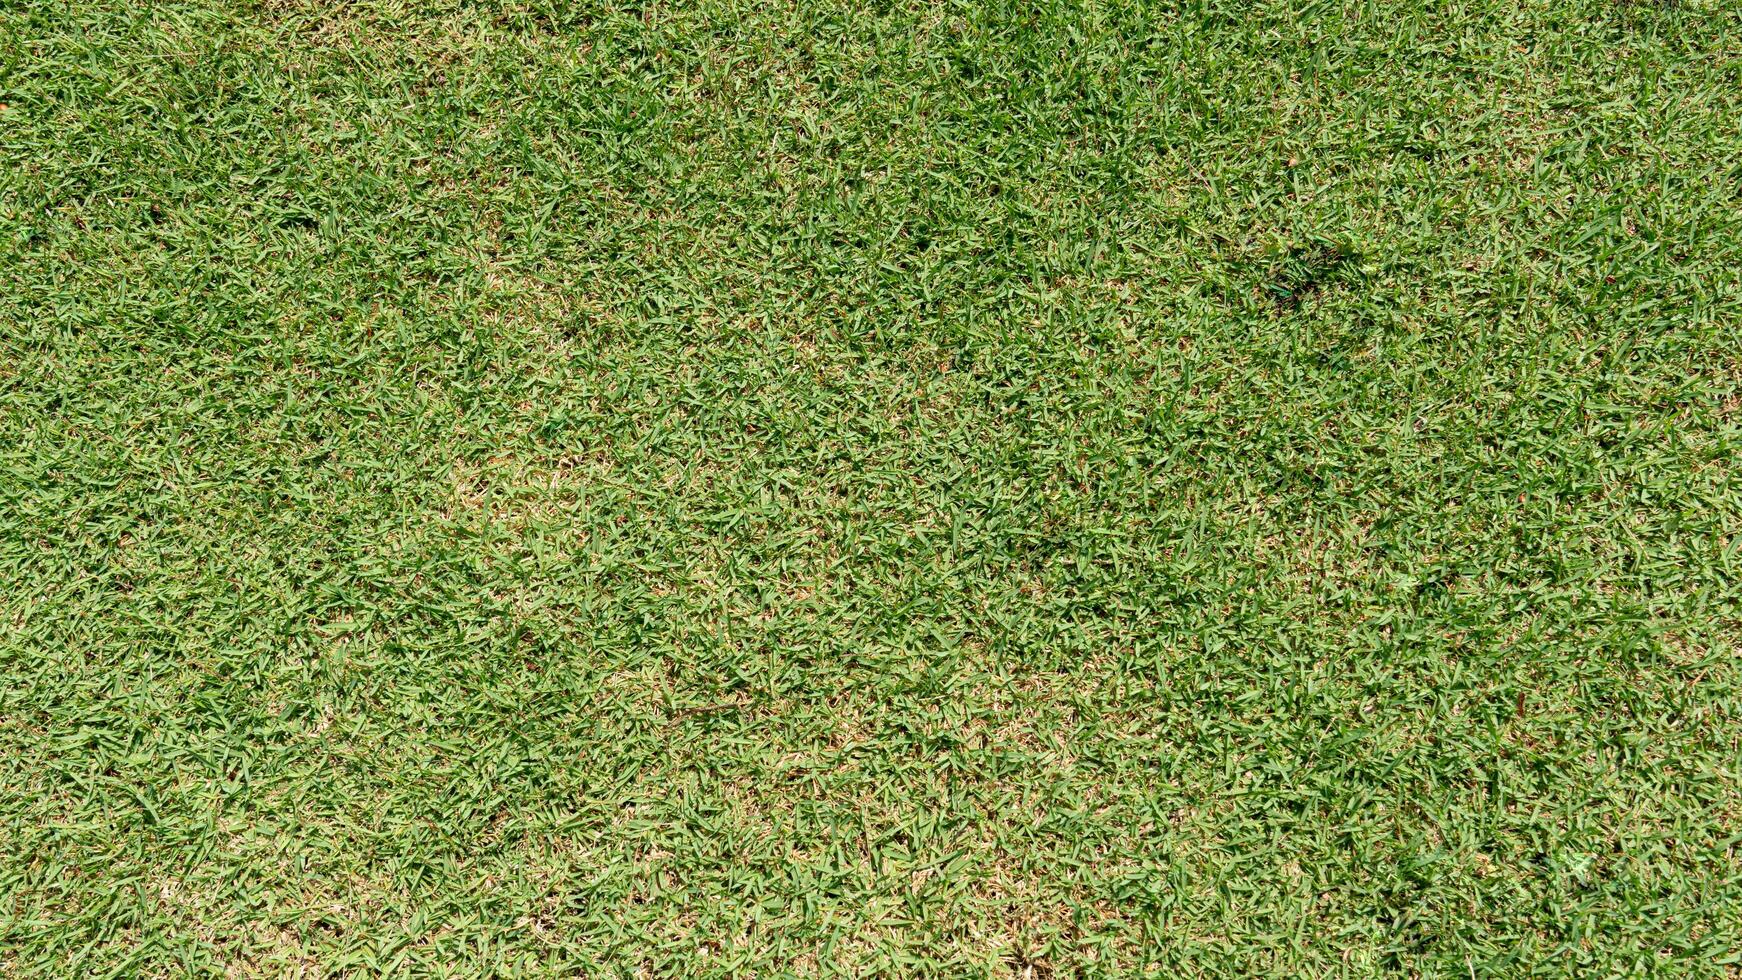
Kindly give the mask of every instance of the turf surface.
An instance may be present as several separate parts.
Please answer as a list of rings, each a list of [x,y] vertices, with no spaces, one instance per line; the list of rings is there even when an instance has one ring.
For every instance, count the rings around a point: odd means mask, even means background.
[[[0,9],[0,975],[1098,976],[1722,974],[1742,945],[1742,488],[1742,8],[1726,0],[1331,3],[570,3],[557,0],[13,0]]]

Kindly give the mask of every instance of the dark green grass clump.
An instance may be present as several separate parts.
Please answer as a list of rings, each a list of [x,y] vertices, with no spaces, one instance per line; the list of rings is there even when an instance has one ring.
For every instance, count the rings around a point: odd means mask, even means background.
[[[1742,490],[1742,10],[1727,2],[1343,3],[571,3],[564,0],[50,0],[0,5],[0,964],[3,975],[1146,976],[1723,974],[1742,951]]]

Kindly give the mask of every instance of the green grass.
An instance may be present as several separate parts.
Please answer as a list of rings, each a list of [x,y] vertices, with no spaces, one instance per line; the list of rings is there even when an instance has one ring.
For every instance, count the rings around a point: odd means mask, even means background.
[[[571,3],[566,0],[11,0],[0,9],[0,976],[439,975],[994,977],[1724,975],[1742,958],[1742,7],[1727,0],[1467,0],[1461,3],[826,2]]]

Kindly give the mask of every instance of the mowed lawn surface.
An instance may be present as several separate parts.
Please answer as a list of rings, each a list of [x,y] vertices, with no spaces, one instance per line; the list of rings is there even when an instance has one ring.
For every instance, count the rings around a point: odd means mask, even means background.
[[[571,3],[564,0],[46,0],[0,6],[0,975],[1131,976],[1725,974],[1742,947],[1742,124],[1742,7],[1717,0],[1412,3]]]

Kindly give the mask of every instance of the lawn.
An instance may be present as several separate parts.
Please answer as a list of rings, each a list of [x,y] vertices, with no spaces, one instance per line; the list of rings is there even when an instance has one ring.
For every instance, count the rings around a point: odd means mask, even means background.
[[[1726,0],[970,2],[415,0],[9,0],[0,19],[0,976],[1112,977],[1726,975],[1742,968],[1742,4]]]

